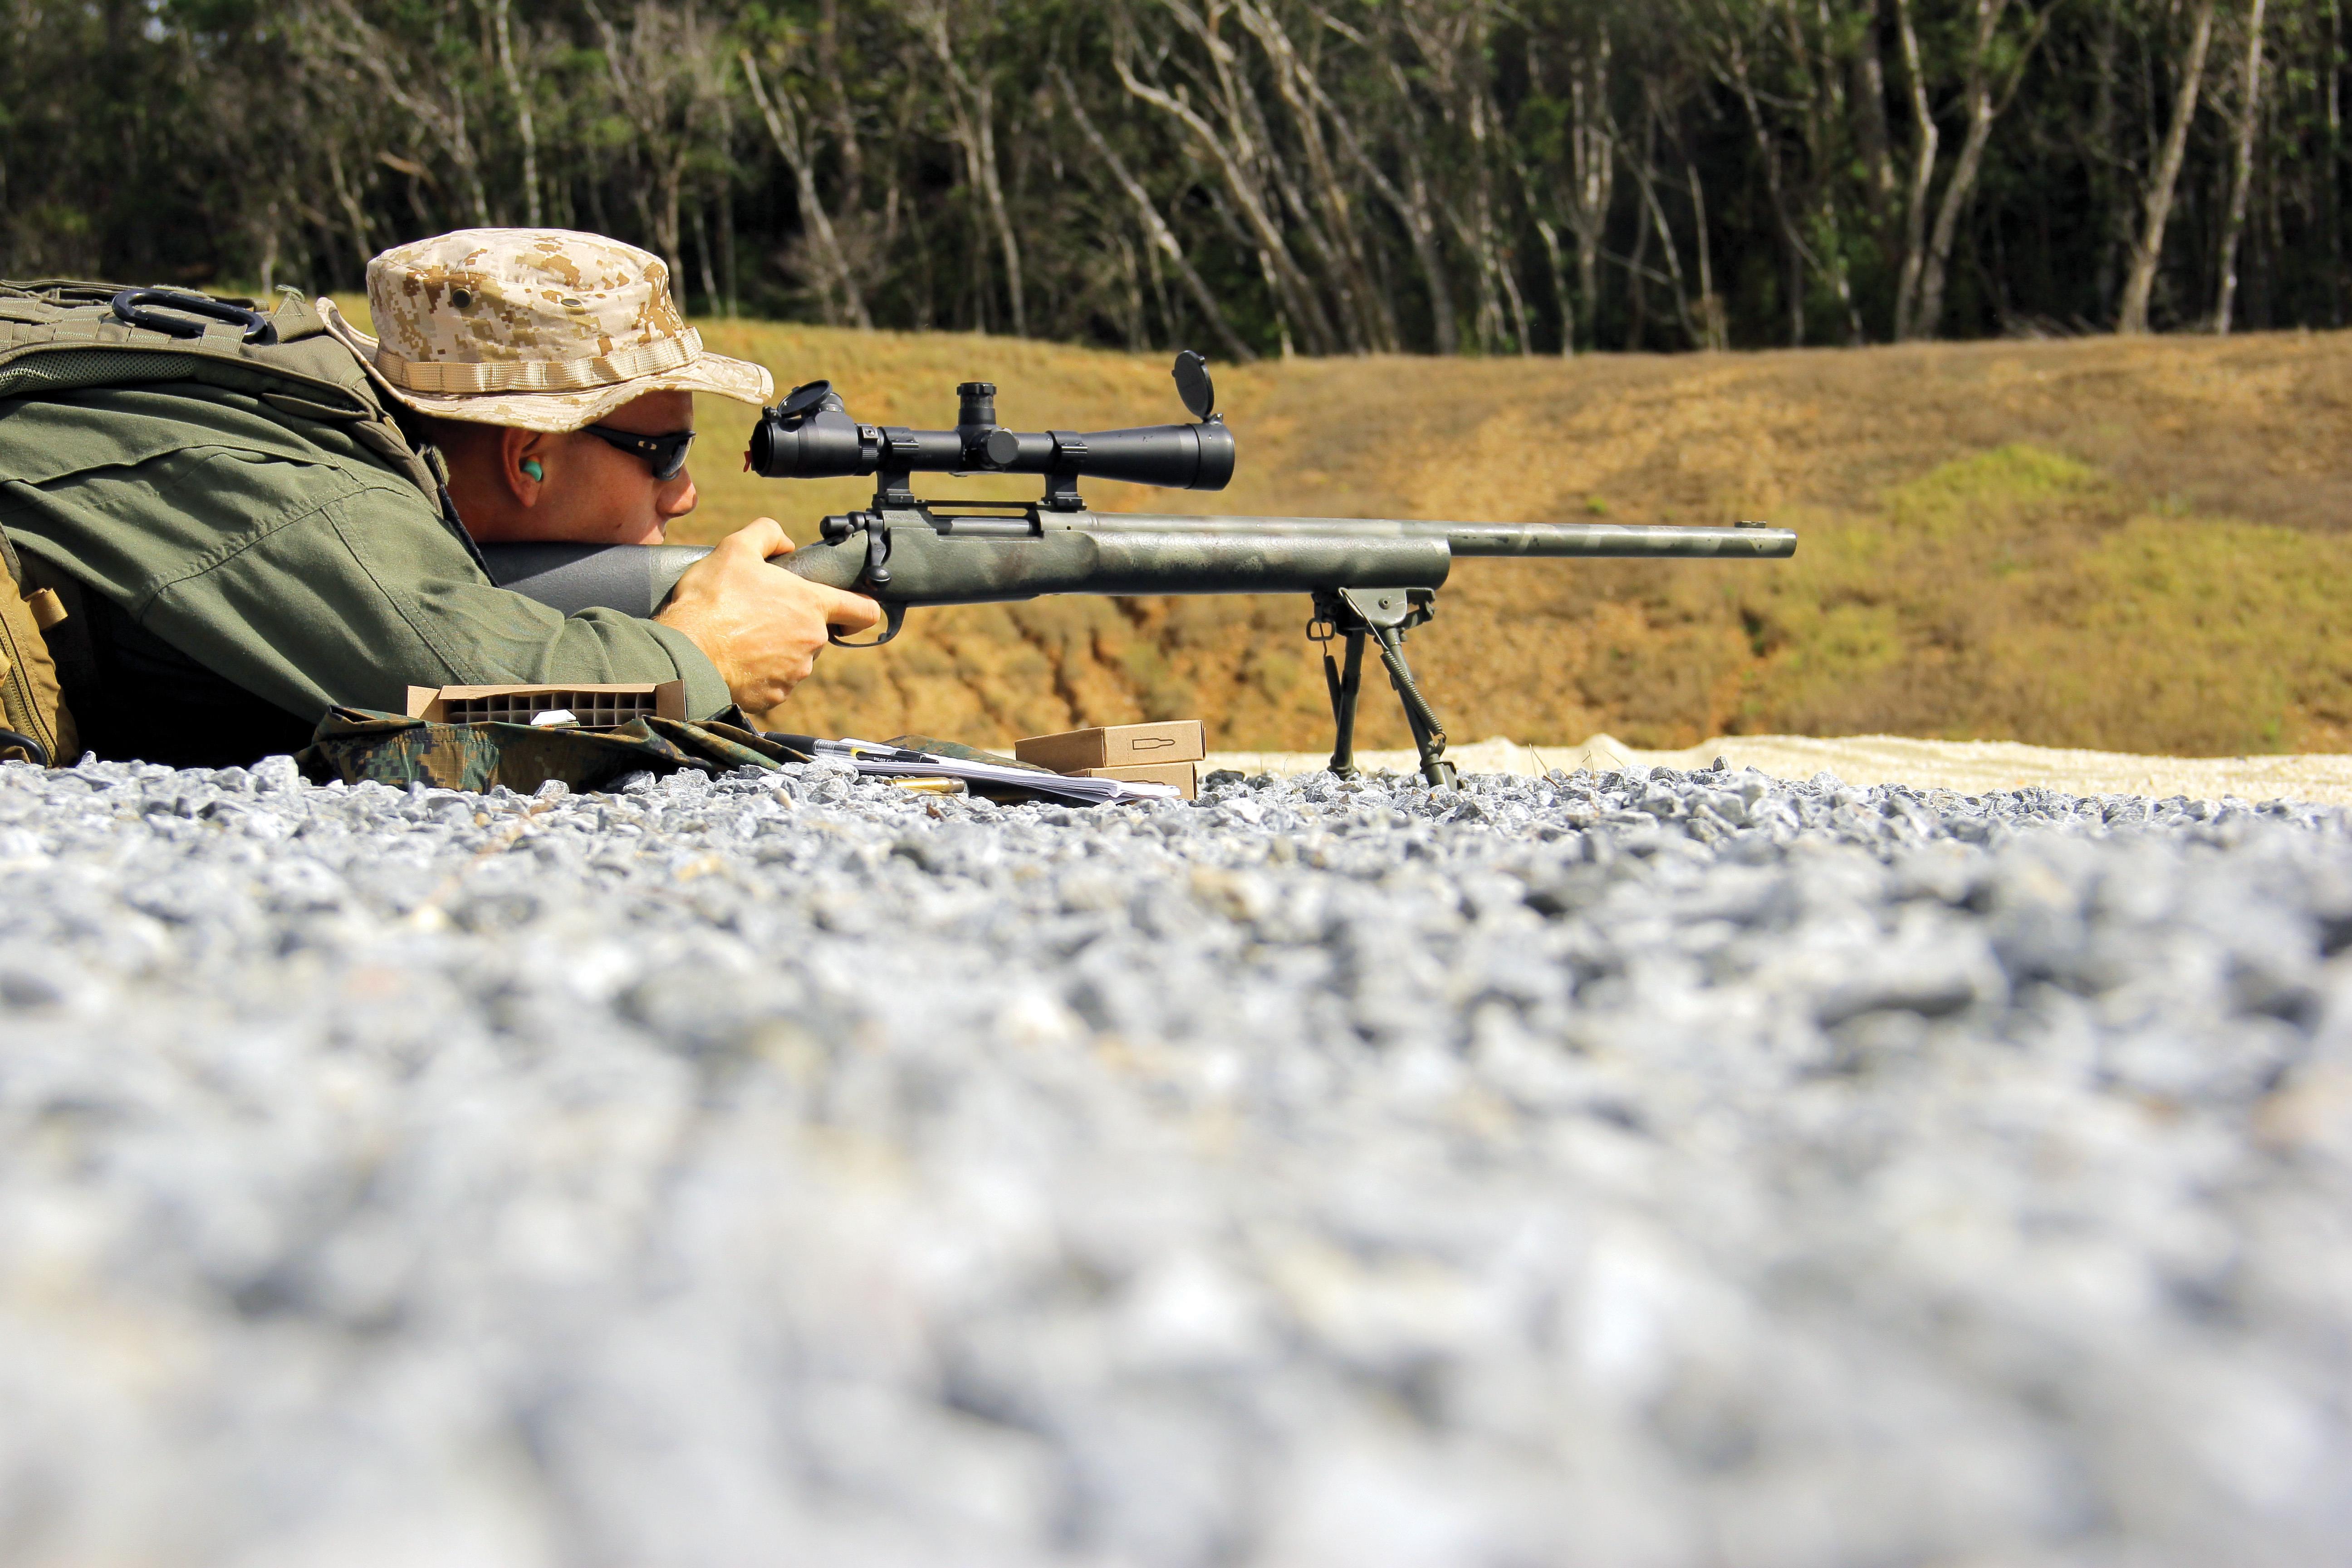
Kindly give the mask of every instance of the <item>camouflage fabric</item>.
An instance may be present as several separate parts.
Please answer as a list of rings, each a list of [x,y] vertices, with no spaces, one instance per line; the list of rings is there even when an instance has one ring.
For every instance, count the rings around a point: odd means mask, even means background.
[[[389,249],[371,260],[367,271],[370,306],[379,338],[360,332],[324,298],[317,303],[331,331],[352,350],[383,389],[413,408],[441,417],[552,433],[578,430],[648,392],[683,390],[763,405],[773,394],[772,377],[760,366],[708,353],[672,300],[666,264],[650,253],[603,237],[564,230],[483,228],[457,231]]]
[[[480,793],[499,785],[528,794],[552,778],[578,790],[593,790],[633,772],[664,774],[689,767],[711,775],[746,765],[772,770],[809,757],[767,740],[742,723],[742,715],[733,708],[700,723],[651,717],[606,730],[503,723],[440,724],[383,711],[336,707],[320,721],[311,744],[296,756],[298,763],[313,782],[371,780],[397,786],[415,783]]]

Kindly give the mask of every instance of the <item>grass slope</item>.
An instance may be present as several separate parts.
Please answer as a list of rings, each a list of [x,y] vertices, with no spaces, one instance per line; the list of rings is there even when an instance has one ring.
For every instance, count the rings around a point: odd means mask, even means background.
[[[2342,530],[2352,479],[2352,335],[2299,334],[1533,361],[1339,360],[1219,369],[1223,407],[1241,443],[1241,472],[1228,492],[1198,496],[1098,484],[1087,492],[1100,509],[1689,522],[1765,517],[1802,532],[1793,562],[1756,564],[1462,563],[1411,654],[1452,734],[1558,742],[1605,729],[1639,745],[1676,748],[1717,733],[1896,733],[2178,754],[2352,749],[2352,571]],[[986,741],[1086,724],[1180,715],[1205,718],[1221,747],[1305,750],[1328,743],[1328,711],[1302,599],[1055,600],[918,614],[881,653],[831,653],[792,706],[793,727],[871,735],[913,731]],[[713,348],[769,364],[782,385],[825,375],[869,422],[950,425],[957,381],[995,380],[1001,417],[1021,427],[1097,428],[1180,417],[1165,360],[1001,339],[717,321],[703,328]],[[676,536],[704,541],[764,511],[805,541],[822,514],[863,504],[867,485],[768,483],[738,471],[750,411],[709,404],[698,474],[705,501]],[[1368,692],[1363,744],[1409,744],[1392,699]],[[938,479],[930,495],[1019,496],[1025,485]]]

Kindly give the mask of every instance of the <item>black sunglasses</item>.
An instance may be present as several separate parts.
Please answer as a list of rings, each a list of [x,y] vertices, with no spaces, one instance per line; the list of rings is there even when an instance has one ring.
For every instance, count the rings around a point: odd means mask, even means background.
[[[593,424],[584,426],[584,432],[646,460],[657,482],[672,480],[683,471],[696,432],[690,429],[655,436],[645,435]]]

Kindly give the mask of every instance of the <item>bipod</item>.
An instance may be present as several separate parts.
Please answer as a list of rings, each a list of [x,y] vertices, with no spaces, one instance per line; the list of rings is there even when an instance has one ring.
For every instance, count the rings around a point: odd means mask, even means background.
[[[1406,630],[1428,622],[1433,615],[1434,590],[1424,588],[1356,589],[1317,589],[1313,595],[1314,617],[1307,626],[1307,637],[1324,646],[1323,664],[1334,715],[1336,734],[1329,771],[1341,777],[1355,777],[1354,733],[1366,637],[1378,643],[1380,656],[1402,703],[1419,753],[1422,774],[1433,787],[1456,788],[1455,770],[1444,755],[1448,740],[1405,659],[1402,646]],[[1334,637],[1345,639],[1344,668],[1328,647]]]

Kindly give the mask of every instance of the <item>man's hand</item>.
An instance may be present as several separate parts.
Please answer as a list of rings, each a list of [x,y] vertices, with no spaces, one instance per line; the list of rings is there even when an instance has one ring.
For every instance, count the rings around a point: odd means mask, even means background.
[[[813,671],[814,657],[827,646],[829,626],[852,633],[874,627],[881,619],[880,609],[870,598],[811,582],[767,564],[768,559],[794,550],[780,523],[763,517],[728,537],[681,576],[667,604],[655,618],[688,636],[716,665],[736,702],[748,712],[759,713],[781,704]]]

